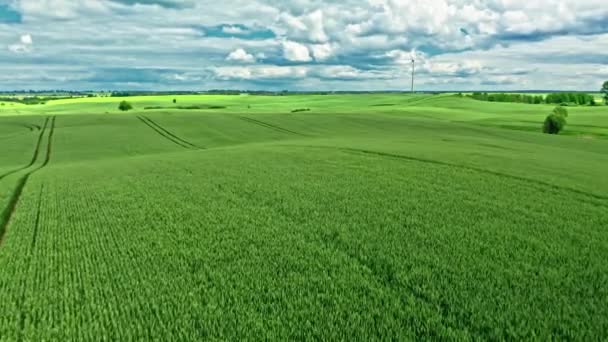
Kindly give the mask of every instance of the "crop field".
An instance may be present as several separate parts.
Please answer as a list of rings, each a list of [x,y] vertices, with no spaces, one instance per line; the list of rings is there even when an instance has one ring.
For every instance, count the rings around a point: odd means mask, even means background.
[[[50,101],[44,105],[7,104],[0,107],[0,335],[2,341],[25,340],[305,340],[534,339],[607,340],[608,334],[608,107],[571,107],[565,132],[557,136],[541,134],[542,122],[553,106],[482,102],[450,95],[362,95],[224,96],[212,95],[130,97],[134,110],[124,113],[117,110],[121,98],[87,98]]]

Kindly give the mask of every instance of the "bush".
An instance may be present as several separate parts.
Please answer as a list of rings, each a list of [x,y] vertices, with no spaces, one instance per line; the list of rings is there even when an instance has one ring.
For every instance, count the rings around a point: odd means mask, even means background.
[[[133,107],[130,103],[126,101],[122,101],[119,105],[119,110],[124,111],[128,111],[132,109],[133,109]]]
[[[565,119],[562,117],[558,115],[554,114],[550,114],[546,119],[543,126],[543,133],[550,134],[559,134],[560,131],[564,128],[565,124]]]
[[[558,134],[562,131],[566,124],[566,117],[568,117],[568,112],[566,108],[560,106],[555,108],[554,108],[553,112],[546,118],[543,127],[543,132],[547,134]]]

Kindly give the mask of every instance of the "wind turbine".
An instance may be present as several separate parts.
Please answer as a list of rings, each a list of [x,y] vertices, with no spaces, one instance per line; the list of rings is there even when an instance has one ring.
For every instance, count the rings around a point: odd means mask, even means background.
[[[415,89],[414,89],[415,71],[415,60],[416,54],[415,50],[412,50],[410,54],[412,66],[412,72],[411,87],[411,91],[413,95]]]

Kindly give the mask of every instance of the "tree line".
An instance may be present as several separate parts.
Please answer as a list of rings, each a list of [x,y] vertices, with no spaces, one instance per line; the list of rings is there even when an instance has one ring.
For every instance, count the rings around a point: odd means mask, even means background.
[[[538,104],[549,104],[572,105],[596,105],[594,96],[584,93],[572,93],[565,92],[548,94],[546,97],[541,95],[512,94],[506,93],[488,93],[476,92],[468,96],[476,100],[492,102],[508,102],[515,103]]]
[[[0,102],[5,102],[18,103],[28,105],[43,105],[52,100],[68,99],[75,98],[71,96],[67,97],[41,97],[36,96],[32,97],[25,97],[21,98],[15,97],[0,97]]]
[[[569,103],[580,105],[596,105],[594,96],[584,93],[553,93],[546,96],[545,102],[549,104],[571,104]]]
[[[519,94],[497,93],[486,93],[476,92],[468,96],[474,99],[480,101],[497,102],[508,102],[519,103],[536,104],[540,104],[545,103],[545,98],[541,95],[531,95]]]

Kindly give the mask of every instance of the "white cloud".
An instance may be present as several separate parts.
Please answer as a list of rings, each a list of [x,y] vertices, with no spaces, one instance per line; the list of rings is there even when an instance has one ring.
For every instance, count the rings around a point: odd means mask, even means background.
[[[8,46],[8,50],[14,53],[23,53],[28,52],[28,51],[27,47],[21,44],[13,44]]]
[[[21,44],[26,45],[31,45],[33,44],[33,40],[31,35],[29,34],[25,34],[20,37]]]
[[[308,70],[306,67],[298,66],[300,67],[290,66],[250,66],[248,67],[218,67],[213,70],[216,76],[223,80],[236,80],[268,79],[297,78],[303,78],[307,76]]]
[[[284,58],[290,61],[299,62],[308,62],[312,60],[309,49],[306,46],[296,42],[289,41],[285,41],[282,43],[283,47],[283,54]]]
[[[265,66],[256,69],[255,74],[260,78],[302,78],[306,76],[308,71],[306,67],[292,67],[270,66]]]
[[[93,0],[82,0],[78,1],[66,0],[20,0],[18,3],[21,12],[26,16],[36,18],[46,18],[69,19],[73,19],[83,15],[98,15],[109,14],[111,10],[110,6],[112,2]]]
[[[524,88],[527,84],[526,80],[516,76],[508,76],[504,75],[502,76],[491,76],[482,78],[480,84],[484,85],[495,86],[507,86],[514,85]]]
[[[324,61],[330,58],[334,53],[334,49],[331,44],[327,43],[325,44],[315,44],[310,46],[310,50],[312,51],[312,54],[317,61]]]
[[[385,73],[374,71],[363,71],[347,65],[333,65],[329,66],[321,66],[312,74],[323,79],[357,80],[380,79],[387,79],[389,75]]]
[[[246,67],[219,67],[214,70],[215,75],[219,78],[223,80],[242,79],[248,80],[252,78],[253,76],[250,69]]]
[[[323,12],[320,10],[316,10],[308,15],[305,19],[306,20],[309,32],[309,36],[312,41],[322,43],[327,41],[328,37],[325,32],[323,20]]]
[[[395,64],[404,65],[408,64],[407,65],[411,64],[412,58],[413,57],[411,53],[411,52],[400,50],[391,50],[386,53],[386,56],[392,60]]]
[[[172,75],[172,78],[179,81],[184,81],[188,80],[188,77],[184,76],[186,75],[179,74],[176,74]]]
[[[15,44],[9,45],[8,47],[9,51],[13,52],[14,53],[26,53],[31,51],[33,44],[33,39],[31,35],[29,34],[24,34],[20,36],[20,42]]]
[[[200,81],[203,79],[200,75],[192,73],[180,73],[182,74],[177,74],[167,75],[166,78],[171,81],[185,82],[189,82]]]
[[[226,58],[227,61],[235,61],[247,63],[252,63],[256,61],[256,58],[251,54],[247,53],[244,49],[240,48],[239,49],[232,51]]]
[[[465,61],[460,63],[452,62],[439,62],[427,61],[422,65],[422,70],[426,71],[431,74],[438,76],[445,75],[454,75],[463,76],[479,74],[483,69],[483,64],[479,61]]]
[[[240,35],[248,33],[248,31],[240,27],[236,26],[226,26],[222,28],[222,30],[223,32],[229,34]]]
[[[322,69],[319,73],[322,76],[328,78],[340,78],[355,79],[360,76],[360,71],[350,66],[330,66]]]
[[[301,40],[305,40],[316,43],[323,43],[328,42],[329,38],[325,31],[324,22],[324,15],[322,10],[319,9],[304,15],[298,16],[294,16],[288,13],[282,13],[279,18],[279,22],[287,29],[287,35],[291,38]]]

